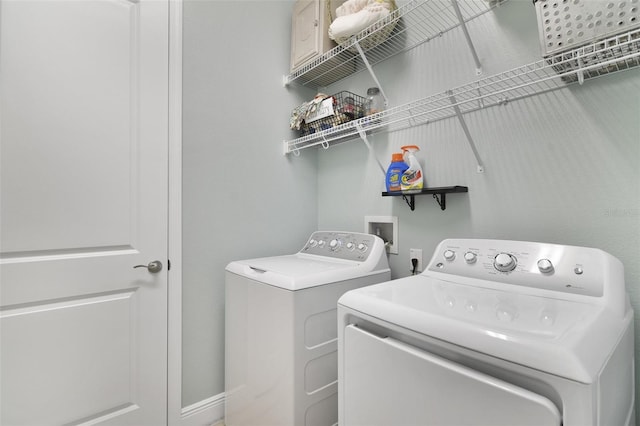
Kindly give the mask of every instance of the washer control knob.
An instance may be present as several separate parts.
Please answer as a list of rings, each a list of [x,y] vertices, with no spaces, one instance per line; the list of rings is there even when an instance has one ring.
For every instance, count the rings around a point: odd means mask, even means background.
[[[444,255],[445,260],[449,261],[453,261],[454,260],[456,255],[454,251],[452,250],[447,249],[444,253],[443,255]]]
[[[494,267],[499,271],[504,272],[508,272],[514,270],[517,264],[517,261],[515,257],[507,253],[500,253],[494,257]]]
[[[346,248],[351,251],[353,251],[355,248],[355,244],[352,242],[350,242],[346,244]]]
[[[476,253],[472,252],[468,251],[470,252],[466,252],[464,256],[465,262],[468,264],[472,264],[476,262],[477,261],[477,257]]]
[[[367,245],[363,243],[359,243],[357,247],[358,251],[363,252],[363,253],[367,251],[368,247]]]
[[[541,273],[548,274],[552,273],[554,271],[554,267],[552,263],[549,259],[539,259],[537,263],[538,268]]]
[[[342,243],[341,242],[339,239],[334,239],[330,241],[329,246],[332,251],[335,251],[339,249]]]
[[[325,246],[326,242],[324,240],[320,240],[319,242],[318,240],[318,247],[323,248]]]
[[[309,247],[311,248],[315,247],[318,243],[315,239],[311,239],[308,244]]]

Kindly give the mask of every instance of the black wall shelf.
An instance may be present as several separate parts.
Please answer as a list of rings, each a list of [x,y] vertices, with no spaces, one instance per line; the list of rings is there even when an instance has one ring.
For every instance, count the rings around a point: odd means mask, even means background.
[[[381,196],[402,196],[413,212],[415,208],[415,195],[431,194],[440,206],[441,210],[446,210],[446,194],[451,193],[468,193],[468,187],[464,186],[455,186],[430,188],[426,188],[418,190],[383,192]]]

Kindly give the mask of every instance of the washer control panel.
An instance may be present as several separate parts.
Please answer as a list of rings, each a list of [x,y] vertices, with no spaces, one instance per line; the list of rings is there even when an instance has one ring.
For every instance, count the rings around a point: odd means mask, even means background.
[[[322,231],[318,231],[313,233],[303,248],[299,253],[304,253],[342,259],[348,260],[361,261],[366,260],[374,248],[378,249],[380,245],[384,246],[384,242],[380,238],[370,234],[346,232]]]
[[[612,270],[612,263],[617,262],[613,257],[598,249],[531,242],[510,241],[506,240],[450,239],[440,243],[433,256],[427,269],[424,274],[428,275],[429,271],[466,277],[583,295],[598,297],[603,295],[603,288],[605,281],[605,272]]]

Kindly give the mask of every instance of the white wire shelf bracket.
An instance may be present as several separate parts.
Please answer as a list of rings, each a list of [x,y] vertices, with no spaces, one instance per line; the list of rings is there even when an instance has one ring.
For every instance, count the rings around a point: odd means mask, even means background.
[[[414,48],[459,26],[468,34],[464,24],[489,11],[506,0],[492,2],[473,0],[412,0],[391,13],[387,16],[351,38],[346,42],[330,50],[323,55],[299,67],[284,77],[284,84],[295,83],[316,88],[327,86],[347,76],[367,69],[363,64],[363,59],[356,44],[369,47],[363,49],[369,63],[373,66],[398,54]],[[383,43],[372,43],[371,40],[386,31],[390,34]],[[479,61],[468,36],[467,36],[477,68],[480,68]]]
[[[640,65],[640,29],[637,29],[526,65],[412,102],[392,108],[376,114],[345,123],[327,130],[284,142],[284,152],[298,154],[300,150],[321,145],[328,149],[333,143],[342,142],[359,136],[358,127],[368,133],[397,130],[453,117],[495,105],[503,105],[508,102],[566,87],[572,84],[630,69],[637,69]]]

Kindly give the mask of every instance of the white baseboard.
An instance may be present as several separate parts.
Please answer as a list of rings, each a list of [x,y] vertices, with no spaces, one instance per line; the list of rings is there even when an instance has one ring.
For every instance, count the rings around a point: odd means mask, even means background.
[[[181,419],[180,426],[208,426],[216,424],[220,422],[224,419],[224,406],[225,394],[221,393],[183,408],[181,411]]]

